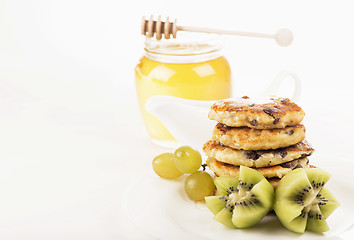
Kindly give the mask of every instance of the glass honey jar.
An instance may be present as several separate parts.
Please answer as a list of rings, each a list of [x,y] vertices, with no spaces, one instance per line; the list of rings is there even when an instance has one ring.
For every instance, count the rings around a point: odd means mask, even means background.
[[[231,97],[231,70],[228,62],[222,53],[221,42],[219,37],[215,36],[205,38],[197,34],[187,33],[184,35],[179,35],[177,39],[158,40],[147,37],[145,41],[144,55],[140,60],[135,68],[136,80],[136,87],[137,95],[142,115],[148,132],[153,142],[162,146],[171,147],[176,145],[176,141],[173,137],[160,121],[145,109],[145,103],[150,97],[158,95],[165,95],[194,100],[217,100]]]

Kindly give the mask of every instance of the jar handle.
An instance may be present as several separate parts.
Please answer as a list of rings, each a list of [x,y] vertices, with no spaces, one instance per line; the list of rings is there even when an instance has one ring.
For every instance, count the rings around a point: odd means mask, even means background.
[[[277,95],[279,88],[285,79],[289,76],[293,79],[294,83],[294,89],[293,94],[291,98],[294,101],[298,101],[300,97],[301,93],[301,82],[299,78],[296,74],[292,72],[287,70],[284,70],[278,73],[278,74],[264,92],[260,94],[263,97],[273,96]]]

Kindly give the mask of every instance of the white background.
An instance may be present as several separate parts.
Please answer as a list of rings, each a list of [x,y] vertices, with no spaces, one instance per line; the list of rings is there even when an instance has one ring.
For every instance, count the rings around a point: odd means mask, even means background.
[[[233,92],[235,96],[258,94],[267,86],[279,71],[286,69],[296,72],[304,84],[300,104],[306,112],[307,137],[319,153],[352,158],[354,116],[353,111],[354,16],[352,1],[291,1],[287,0],[231,1],[112,1],[85,0],[38,1],[0,0],[0,239],[140,239],[144,236],[128,220],[120,208],[121,193],[126,185],[140,175],[151,171],[152,157],[166,150],[151,143],[145,131],[136,100],[134,80],[134,67],[143,53],[143,36],[139,35],[141,16],[150,14],[177,17],[180,24],[269,33],[275,33],[279,28],[286,27],[293,30],[295,37],[293,44],[286,48],[276,46],[275,41],[236,37],[225,37],[224,52],[230,63],[233,74]],[[282,86],[281,95],[288,95],[292,87],[291,83]]]

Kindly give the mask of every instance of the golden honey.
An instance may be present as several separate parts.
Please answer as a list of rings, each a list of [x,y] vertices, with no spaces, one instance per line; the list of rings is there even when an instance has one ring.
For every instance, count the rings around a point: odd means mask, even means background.
[[[146,54],[140,60],[135,69],[136,75],[136,89],[140,107],[147,130],[151,138],[154,142],[164,146],[173,146],[177,143],[173,137],[159,120],[144,109],[146,100],[153,96],[160,95],[165,95],[178,97],[186,99],[201,100],[217,100],[231,97],[231,74],[229,65],[227,60],[222,56],[218,47],[205,43],[195,43],[182,44],[170,43],[161,46],[159,41],[147,40],[154,42],[145,43]]]

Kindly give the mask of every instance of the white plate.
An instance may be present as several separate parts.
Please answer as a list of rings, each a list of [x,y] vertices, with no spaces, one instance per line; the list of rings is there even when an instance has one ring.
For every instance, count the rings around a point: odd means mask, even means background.
[[[330,189],[341,205],[327,220],[330,230],[322,235],[309,232],[306,232],[302,235],[291,232],[284,228],[274,214],[267,215],[263,220],[253,227],[248,229],[230,229],[213,220],[213,215],[206,207],[204,203],[195,203],[188,198],[183,189],[184,177],[174,180],[166,180],[159,177],[153,172],[138,179],[131,183],[125,191],[123,195],[122,207],[130,220],[140,229],[147,234],[158,239],[178,240],[199,239],[280,239],[284,240],[296,238],[301,239],[340,239],[347,238],[354,229],[354,207],[352,203],[354,195],[354,175],[352,171],[354,168],[354,162],[336,157],[316,157],[312,156],[310,162],[313,164],[331,173],[332,177],[326,185]]]

